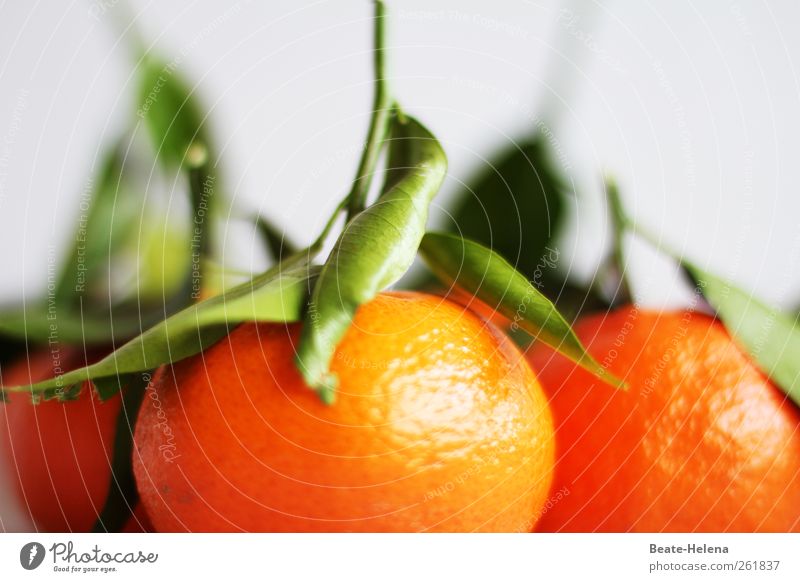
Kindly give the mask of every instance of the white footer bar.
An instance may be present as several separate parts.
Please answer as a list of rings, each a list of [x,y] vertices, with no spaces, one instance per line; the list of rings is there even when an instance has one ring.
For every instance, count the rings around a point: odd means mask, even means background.
[[[783,534],[658,534],[453,535],[247,534],[0,534],[0,580],[159,580],[197,575],[202,580],[224,577],[223,582],[249,579],[270,580],[378,581],[477,580],[629,580],[638,581],[699,580],[800,581],[800,536]]]

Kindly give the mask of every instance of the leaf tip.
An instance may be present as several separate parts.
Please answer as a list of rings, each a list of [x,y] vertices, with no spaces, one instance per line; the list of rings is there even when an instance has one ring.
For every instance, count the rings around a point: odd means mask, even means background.
[[[333,405],[336,399],[336,391],[337,379],[335,375],[331,373],[327,374],[322,383],[315,388],[318,395],[324,404],[327,406]]]
[[[624,391],[628,391],[630,385],[622,379],[613,374],[605,367],[599,363],[584,349],[584,355],[575,360],[577,364],[605,383],[617,389]]]
[[[337,375],[318,365],[314,365],[312,370],[306,364],[307,359],[303,358],[299,352],[295,357],[295,363],[303,378],[306,384],[317,393],[321,400],[327,405],[331,405],[335,400],[335,394],[338,383]],[[316,363],[316,359],[311,359],[311,361]]]

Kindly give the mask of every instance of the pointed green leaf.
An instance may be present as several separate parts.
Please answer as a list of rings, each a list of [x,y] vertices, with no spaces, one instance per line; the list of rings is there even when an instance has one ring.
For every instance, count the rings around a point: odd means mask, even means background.
[[[594,285],[574,281],[569,278],[558,273],[546,273],[541,280],[536,282],[538,288],[544,295],[552,300],[556,307],[566,320],[573,322],[583,313],[594,313],[609,310],[611,306],[609,302]]]
[[[228,334],[231,327],[246,321],[274,321],[283,322],[299,320],[308,295],[309,283],[316,276],[318,269],[302,264],[286,271],[280,266],[226,292],[191,306],[168,318],[127,343],[97,363],[27,387],[2,387],[9,392],[30,391],[39,392],[91,379],[107,397],[121,384],[117,377],[153,369],[161,365],[175,362],[195,354],[209,347]],[[108,377],[113,380],[104,382]]]
[[[420,254],[437,277],[447,285],[456,285],[491,306],[510,320],[512,329],[521,328],[605,381],[617,386],[622,386],[622,382],[615,378],[590,356],[569,325],[550,300],[543,295],[530,283],[526,277],[495,252],[475,242],[450,234],[429,232],[424,237],[420,246]]]
[[[427,221],[429,205],[444,180],[447,164],[445,154],[437,140],[414,118],[397,118],[394,123],[389,145],[387,182],[379,199],[352,219],[346,226],[328,258],[315,287],[306,316],[297,356],[298,366],[308,384],[318,390],[324,399],[331,400],[336,379],[328,371],[336,347],[348,328],[358,307],[398,280],[412,264]]]
[[[457,196],[452,212],[452,224],[448,224],[448,230],[487,246],[506,258],[530,280],[541,270],[540,261],[563,221],[566,197],[568,190],[566,181],[553,158],[550,142],[541,135],[520,144],[515,144],[499,154],[471,179]]]
[[[762,371],[790,397],[796,404],[800,405],[800,328],[796,319],[762,302],[728,282],[686,261],[682,261],[682,266],[715,311],[729,333],[751,355]]]

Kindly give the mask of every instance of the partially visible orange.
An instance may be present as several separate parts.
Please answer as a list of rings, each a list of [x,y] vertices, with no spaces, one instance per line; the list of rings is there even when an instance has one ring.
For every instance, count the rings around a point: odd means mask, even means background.
[[[336,352],[332,368],[340,380],[336,402],[329,407],[303,382],[293,362],[300,325],[245,324],[202,354],[171,366],[149,390],[139,415],[135,435],[134,469],[143,502],[157,531],[522,531],[535,524],[550,486],[554,450],[551,419],[545,398],[527,363],[511,342],[486,322],[448,300],[417,293],[385,293],[360,308],[353,324]]]
[[[15,393],[7,404],[0,404],[0,449],[3,455],[4,469],[17,484],[16,493],[25,511],[29,513],[39,530],[53,532],[85,532],[90,530],[107,497],[111,474],[110,465],[117,419],[122,400],[118,396],[102,403],[87,382],[76,402],[45,401],[33,406],[30,395]],[[54,351],[42,350],[3,369],[2,380],[8,386],[27,384],[53,377],[59,368],[64,371],[86,365],[86,357],[79,349],[65,347]]]
[[[604,384],[543,345],[532,350],[530,360],[550,398],[556,427],[558,453],[554,489],[563,493],[556,502],[549,504],[539,527],[539,531],[743,532],[800,530],[800,411],[753,364],[718,321],[696,312],[656,313],[629,307],[609,313],[582,318],[575,330],[592,355],[630,385],[626,393]]]

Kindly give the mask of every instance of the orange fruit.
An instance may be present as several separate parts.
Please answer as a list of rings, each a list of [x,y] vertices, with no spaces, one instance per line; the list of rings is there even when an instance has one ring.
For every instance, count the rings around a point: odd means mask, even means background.
[[[244,324],[204,353],[172,365],[147,390],[135,432],[134,469],[142,501],[157,531],[510,531],[527,529],[535,522],[550,486],[554,448],[551,419],[545,397],[526,361],[508,339],[474,314],[442,298],[416,293],[388,293],[362,306],[336,353],[331,367],[340,380],[335,403],[327,407],[301,379],[294,362],[300,325]]]
[[[106,499],[111,477],[110,463],[118,414],[121,407],[121,398],[117,396],[102,403],[89,385],[85,384],[77,400],[70,402],[46,401],[34,406],[28,394],[12,394],[9,403],[0,406],[0,438],[5,468],[15,481],[19,499],[40,530],[55,532],[89,532]],[[27,384],[53,377],[59,367],[64,371],[86,365],[86,356],[75,348],[62,348],[56,351],[42,350],[3,368],[2,381],[7,386]]]
[[[613,389],[542,345],[532,349],[530,359],[550,399],[556,428],[557,456],[554,490],[559,496],[549,504],[538,527],[539,531],[740,532],[800,530],[800,412],[758,369],[730,337],[720,322],[697,312],[655,313],[629,307],[580,319],[575,331],[596,359],[630,385],[626,392]]]

